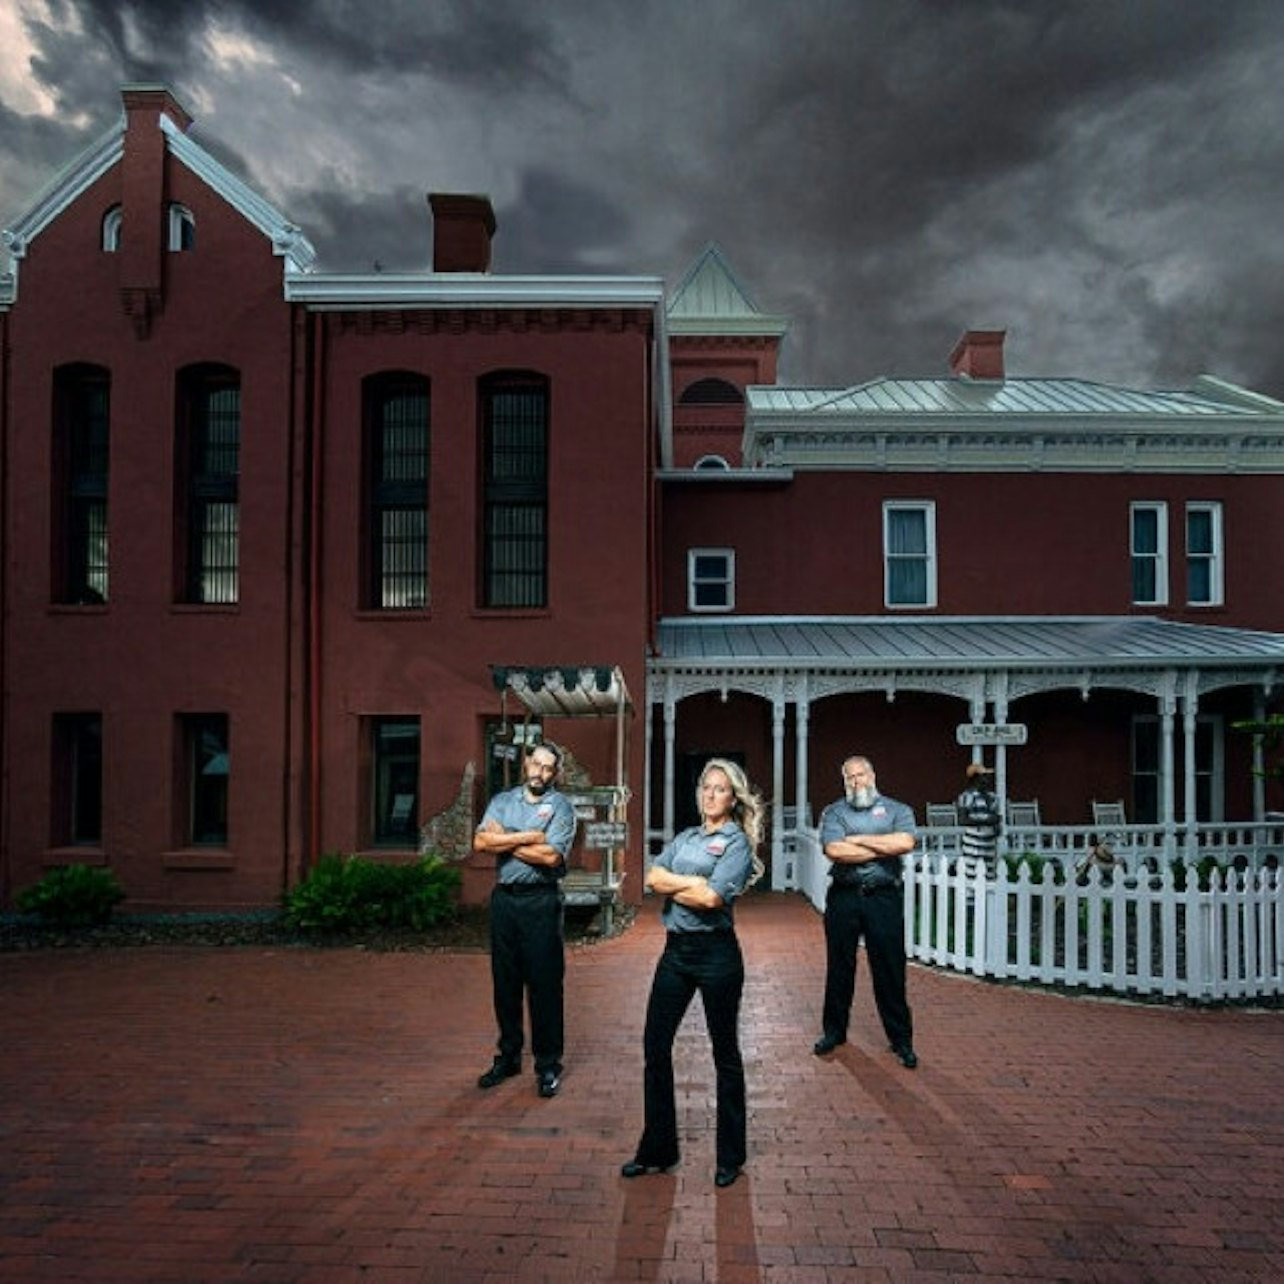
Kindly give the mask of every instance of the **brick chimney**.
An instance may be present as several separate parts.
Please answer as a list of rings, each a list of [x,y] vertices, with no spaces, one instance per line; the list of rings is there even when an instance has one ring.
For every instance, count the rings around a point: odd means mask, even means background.
[[[970,330],[965,332],[956,344],[949,357],[950,370],[954,376],[974,379],[1003,380],[1005,376],[1003,349],[1006,332],[1002,330]]]
[[[428,197],[434,220],[433,272],[489,272],[491,260],[491,241],[497,227],[489,196],[441,193],[431,193]]]
[[[166,142],[159,123],[164,115],[183,133],[189,129],[193,120],[164,85],[129,84],[120,90],[125,114],[124,152],[121,168],[121,198],[122,232],[117,264],[122,305],[140,337],[147,337],[152,319],[163,307],[164,276],[163,271],[168,213],[166,185]]]

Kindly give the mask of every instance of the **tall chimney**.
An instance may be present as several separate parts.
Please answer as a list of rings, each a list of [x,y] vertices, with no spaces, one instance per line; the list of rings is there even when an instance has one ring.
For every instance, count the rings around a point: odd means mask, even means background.
[[[491,264],[491,241],[497,227],[489,196],[441,193],[431,193],[428,197],[434,220],[433,255],[433,271],[438,272],[488,272]]]
[[[972,379],[1003,380],[1005,376],[1003,349],[1006,332],[1002,330],[967,330],[956,344],[949,357],[950,370],[953,375]]]

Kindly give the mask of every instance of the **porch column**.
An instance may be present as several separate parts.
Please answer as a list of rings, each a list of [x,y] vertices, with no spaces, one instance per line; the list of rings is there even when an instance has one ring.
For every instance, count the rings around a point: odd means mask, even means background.
[[[664,749],[663,840],[667,843],[674,835],[675,752],[676,703],[666,684],[664,696]]]
[[[1260,822],[1265,819],[1265,790],[1263,736],[1252,736],[1253,804],[1253,820]],[[1260,724],[1266,719],[1266,702],[1264,693],[1260,690],[1254,693],[1253,706],[1253,720]]]
[[[1196,744],[1198,697],[1195,687],[1194,674],[1188,676],[1185,690],[1182,695],[1183,725],[1184,796],[1183,803],[1185,832],[1184,843],[1187,858],[1192,861],[1198,858],[1197,815]]]
[[[809,716],[810,706],[805,692],[797,698],[795,705],[795,732],[796,738],[795,753],[796,798],[795,823],[796,831],[808,826],[808,808]]]
[[[1000,743],[995,748],[994,758],[995,780],[995,790],[1000,802],[1001,814],[1006,822],[1007,782],[1007,745]],[[993,701],[993,720],[996,724],[1008,722],[1008,709],[1006,673],[995,676]],[[984,722],[986,702],[983,696],[973,702],[973,719]],[[983,755],[979,747],[974,750],[974,761],[982,761]]]
[[[1170,851],[1175,850],[1175,799],[1173,738],[1174,734],[1175,696],[1170,690],[1159,697],[1161,726],[1161,818],[1164,828],[1165,848]]]
[[[772,700],[772,757],[773,765],[772,788],[772,837],[771,842],[772,864],[772,886],[774,890],[782,890],[784,886],[783,800],[784,792],[784,729],[786,705],[783,692],[778,686]]]

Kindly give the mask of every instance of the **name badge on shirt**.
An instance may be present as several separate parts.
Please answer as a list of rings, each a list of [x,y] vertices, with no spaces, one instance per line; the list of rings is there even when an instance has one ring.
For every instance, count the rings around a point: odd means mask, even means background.
[[[881,804],[876,804],[871,810],[871,814],[875,817],[882,818],[887,816],[888,814],[886,807]]]
[[[718,857],[726,850],[727,843],[724,838],[717,837],[710,840],[706,843],[706,850],[711,856]]]
[[[550,803],[542,803],[536,809],[536,814],[540,819],[545,819],[551,816],[554,811]]]

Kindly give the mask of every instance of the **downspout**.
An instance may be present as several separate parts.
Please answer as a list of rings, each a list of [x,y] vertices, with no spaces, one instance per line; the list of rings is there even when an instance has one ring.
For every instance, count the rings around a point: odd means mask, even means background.
[[[9,609],[7,592],[9,485],[11,471],[9,453],[9,427],[11,407],[11,384],[10,313],[8,308],[0,308],[0,905],[8,905],[11,891],[11,861],[9,819],[9,745],[5,730],[8,726],[9,692],[7,684],[7,654]]]
[[[308,820],[306,812],[308,794],[309,734],[308,692],[306,570],[308,544],[307,519],[311,369],[309,317],[302,305],[290,305],[291,376],[289,386],[286,518],[285,525],[286,553],[283,730],[286,758],[282,784],[282,841],[281,872],[282,894],[288,893],[305,866],[308,847]]]
[[[321,597],[322,567],[322,500],[326,357],[324,313],[313,313],[311,319],[312,342],[310,348],[311,399],[308,436],[310,457],[306,539],[308,567],[307,578],[307,670],[306,674],[307,726],[307,763],[306,832],[304,846],[304,865],[310,868],[319,856],[321,777],[321,683],[322,664],[321,641],[322,608]]]

